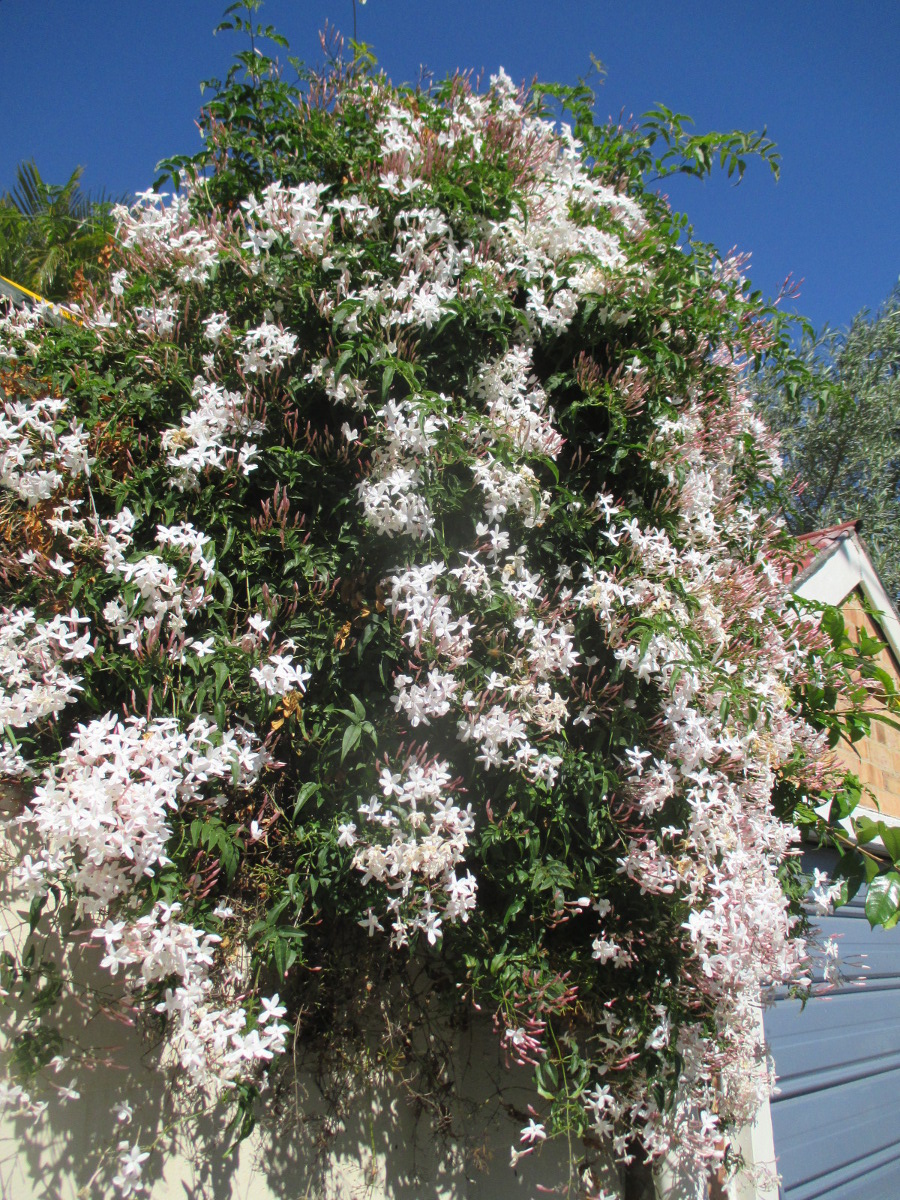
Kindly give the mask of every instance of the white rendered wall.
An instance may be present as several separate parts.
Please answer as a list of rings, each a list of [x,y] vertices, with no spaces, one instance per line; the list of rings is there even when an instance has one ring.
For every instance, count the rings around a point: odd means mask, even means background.
[[[406,1098],[404,1085],[385,1070],[376,1084],[364,1084],[366,1071],[338,1071],[326,1065],[324,1091],[317,1063],[301,1072],[282,1121],[255,1132],[232,1156],[225,1153],[224,1111],[215,1105],[188,1123],[175,1122],[160,1070],[158,1049],[135,1028],[111,1019],[88,993],[59,1005],[57,1026],[80,1044],[91,1043],[96,1065],[42,1073],[48,1086],[29,1088],[34,1098],[50,1102],[40,1121],[0,1111],[0,1200],[112,1200],[120,1194],[110,1185],[117,1142],[124,1137],[152,1153],[145,1165],[149,1200],[538,1200],[538,1185],[557,1185],[567,1177],[567,1147],[559,1142],[541,1146],[511,1169],[510,1152],[527,1120],[527,1106],[535,1099],[529,1070],[504,1066],[498,1040],[486,1019],[455,1036],[454,1066],[466,1104],[452,1115],[458,1140],[436,1137],[428,1114],[417,1114]],[[0,864],[0,910],[4,947],[20,944],[28,929],[8,888],[8,854]],[[72,958],[75,975],[102,980],[97,949],[81,940]],[[118,1125],[112,1110],[123,1099],[135,1108],[130,1125]],[[613,1196],[623,1195],[617,1170],[610,1167],[603,1182]],[[75,1086],[80,1100],[61,1102],[54,1085]],[[331,1098],[343,1090],[341,1110],[336,1112]],[[419,1081],[408,1076],[411,1091]]]

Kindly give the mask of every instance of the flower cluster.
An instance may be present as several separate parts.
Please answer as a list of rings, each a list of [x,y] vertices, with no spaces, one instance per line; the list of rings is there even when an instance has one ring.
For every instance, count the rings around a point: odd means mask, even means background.
[[[279,181],[274,181],[263,189],[259,197],[252,196],[241,202],[245,239],[241,246],[255,258],[266,255],[280,238],[284,238],[295,252],[314,258],[321,257],[326,247],[333,218],[332,214],[324,211],[320,200],[324,189],[323,185],[309,183],[287,188]]]
[[[18,775],[26,772],[27,766],[18,751],[11,730],[26,728],[56,714],[65,706],[74,702],[82,689],[80,679],[63,665],[76,663],[93,654],[89,618],[81,616],[74,607],[68,615],[61,614],[43,621],[37,619],[32,609],[0,609],[0,726],[4,731],[4,739],[0,746],[0,762],[3,774]]]
[[[107,575],[122,584],[122,590],[103,607],[103,618],[117,635],[117,643],[137,653],[147,653],[161,646],[169,658],[179,661],[197,641],[186,638],[189,617],[202,611],[211,600],[206,586],[215,569],[215,559],[206,553],[210,538],[189,523],[183,522],[176,526],[157,525],[154,541],[161,546],[174,548],[178,557],[188,558],[188,570],[184,575],[155,553],[126,557],[133,544],[134,514],[126,507],[113,519],[95,523],[95,537],[102,550],[102,559]]]
[[[442,919],[467,921],[470,910],[475,907],[476,881],[469,870],[460,879],[454,870],[464,859],[470,833],[475,829],[471,806],[461,809],[452,798],[453,786],[446,762],[424,760],[421,756],[405,763],[399,773],[384,767],[379,778],[381,797],[373,796],[358,811],[367,824],[389,831],[391,840],[386,847],[370,844],[357,849],[353,863],[363,874],[363,884],[375,879],[396,894],[388,901],[387,909],[392,921],[392,943],[396,946],[406,945],[411,933],[421,930],[433,946],[441,935]],[[343,842],[351,846],[357,841],[355,824],[341,826]],[[417,879],[423,892],[414,905],[410,900]],[[437,911],[432,893],[439,889],[445,900]],[[369,908],[366,925],[372,931],[372,912]],[[406,910],[416,913],[410,920]]]
[[[134,207],[119,205],[113,209],[120,244],[132,252],[132,272],[138,263],[146,269],[173,265],[178,284],[204,283],[213,272],[218,256],[220,234],[214,226],[205,226],[197,222],[189,194],[170,196],[149,189],[138,194]],[[142,311],[148,314],[147,331],[160,333],[159,319],[151,314],[160,312],[160,305],[138,308],[138,321]],[[119,276],[120,289],[127,276]],[[174,312],[170,319],[174,330]]]
[[[67,408],[66,400],[47,397],[31,401],[7,400],[0,407],[0,484],[30,504],[45,500],[56,492],[66,475],[90,474],[87,433],[76,419],[67,424],[62,420]]]
[[[172,833],[168,815],[197,803],[217,804],[221,795],[210,794],[209,783],[236,780],[240,787],[252,788],[268,758],[251,733],[239,727],[219,735],[209,721],[197,716],[183,732],[175,719],[120,718],[112,713],[77,728],[72,739],[37,788],[27,822],[39,832],[42,849],[37,861],[27,857],[21,869],[22,882],[29,896],[44,894],[50,883],[64,879],[84,911],[97,915],[168,861],[165,848]]]
[[[286,1010],[278,1004],[278,996],[262,999],[263,1011],[255,1028],[248,1029],[247,1013],[239,1003],[216,997],[216,988],[210,974],[219,937],[176,919],[182,905],[157,904],[149,914],[131,923],[110,921],[94,931],[94,937],[104,942],[105,954],[100,964],[114,975],[121,969],[137,968],[138,983],[152,994],[152,985],[158,981],[175,980],[177,985],[166,987],[163,999],[154,1006],[169,1019],[171,1049],[181,1068],[201,1087],[231,1086],[252,1077],[254,1064],[266,1063],[285,1050],[285,1036],[290,1028],[278,1019]]]
[[[210,468],[223,470],[234,461],[246,475],[254,469],[255,444],[244,439],[262,431],[261,424],[250,415],[246,400],[239,392],[230,392],[214,382],[199,376],[194,381],[193,394],[198,406],[183,417],[180,427],[164,431],[161,444],[168,450],[167,464],[175,470],[171,484],[181,490],[198,488],[202,473]],[[231,441],[230,434],[240,434],[240,440]],[[217,337],[221,335],[222,327],[217,325]]]
[[[404,532],[420,540],[434,533],[434,521],[426,500],[422,495],[423,476],[417,463],[427,456],[439,430],[446,426],[446,419],[436,415],[413,398],[398,402],[390,402],[378,412],[380,438],[372,459],[372,468],[368,477],[358,485],[358,494],[366,516],[373,528],[390,536]]]

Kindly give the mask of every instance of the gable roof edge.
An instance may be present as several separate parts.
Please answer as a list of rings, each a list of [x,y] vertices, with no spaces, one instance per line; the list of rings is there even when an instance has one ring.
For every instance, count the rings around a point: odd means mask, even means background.
[[[838,607],[858,587],[875,613],[882,633],[896,659],[900,662],[900,618],[855,528],[850,527],[794,580],[791,588],[798,596]]]

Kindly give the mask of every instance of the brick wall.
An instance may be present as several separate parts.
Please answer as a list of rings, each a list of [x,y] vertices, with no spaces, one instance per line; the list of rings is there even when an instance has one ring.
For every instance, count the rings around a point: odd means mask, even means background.
[[[876,720],[872,725],[871,734],[850,746],[843,742],[837,751],[839,760],[874,792],[882,814],[900,818],[900,732]],[[854,592],[846,600],[842,609],[848,632],[853,640],[863,628],[867,633],[884,641],[883,635],[864,609],[860,593]],[[900,667],[891,652],[886,648],[879,655],[879,664],[900,683]]]

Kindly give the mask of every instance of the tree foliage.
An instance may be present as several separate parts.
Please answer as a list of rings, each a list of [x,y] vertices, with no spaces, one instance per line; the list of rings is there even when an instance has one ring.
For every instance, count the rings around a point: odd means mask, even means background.
[[[786,362],[774,363],[761,376],[758,393],[761,410],[780,437],[786,476],[799,486],[786,499],[786,514],[792,529],[799,533],[854,519],[862,520],[863,533],[877,567],[895,601],[900,597],[900,308],[900,291],[895,290],[875,316],[864,310],[855,317],[847,331],[826,330],[817,335],[807,330],[798,354]]]
[[[81,190],[79,183],[83,170],[78,166],[64,184],[57,185],[44,182],[34,162],[19,164],[16,172],[17,186],[0,198],[0,275],[53,301],[77,300],[88,282],[99,282],[105,273],[111,252],[110,237],[114,227],[110,217],[112,201],[103,198],[95,199]]]

